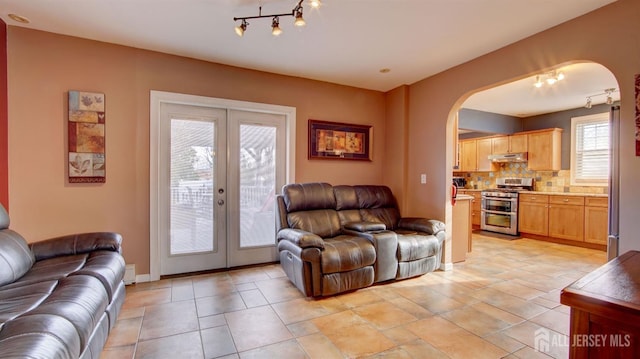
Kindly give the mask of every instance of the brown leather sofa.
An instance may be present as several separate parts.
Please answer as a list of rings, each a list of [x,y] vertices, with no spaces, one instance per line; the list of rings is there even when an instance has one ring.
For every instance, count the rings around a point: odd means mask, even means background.
[[[445,239],[444,224],[440,221],[421,218],[402,218],[391,190],[385,186],[332,186],[326,183],[286,184],[277,199],[278,213],[277,233],[278,247],[281,265],[291,282],[306,296],[326,296],[370,286],[374,283],[417,276],[437,269],[441,260],[442,245]]]
[[[0,205],[0,358],[98,358],[116,320],[125,297],[124,276],[125,264],[120,252],[122,239],[119,234],[109,232],[85,233],[54,238],[28,245],[24,238],[9,228],[9,217],[4,208]]]

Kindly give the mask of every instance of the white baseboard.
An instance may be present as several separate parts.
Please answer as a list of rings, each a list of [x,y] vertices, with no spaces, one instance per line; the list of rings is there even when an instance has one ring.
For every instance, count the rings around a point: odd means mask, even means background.
[[[149,282],[150,280],[150,274],[142,274],[140,275],[136,275],[136,282],[138,283]]]
[[[440,267],[439,269],[443,271],[449,271],[453,270],[453,263],[441,263]]]

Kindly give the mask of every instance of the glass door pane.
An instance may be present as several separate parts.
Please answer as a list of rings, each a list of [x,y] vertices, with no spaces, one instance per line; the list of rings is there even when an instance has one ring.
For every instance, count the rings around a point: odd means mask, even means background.
[[[170,189],[171,193],[170,216],[170,255],[206,252],[214,251],[214,213],[216,209],[212,204],[213,190],[216,186],[215,179],[215,130],[214,123],[194,120],[171,119],[171,150]]]
[[[241,124],[240,129],[240,229],[240,248],[274,245],[275,221],[276,162],[276,127],[248,124]]]
[[[277,261],[278,257],[276,246],[275,219],[275,199],[284,183],[286,154],[285,137],[285,116],[276,114],[236,110],[230,110],[228,119],[229,131],[229,168],[228,185],[229,193],[228,262],[230,266],[238,266]]]
[[[193,272],[226,267],[227,263],[226,240],[226,220],[227,216],[226,199],[226,120],[226,110],[188,105],[170,104],[162,104],[160,108],[160,126],[158,200],[159,213],[158,226],[160,265],[160,274],[164,275]]]

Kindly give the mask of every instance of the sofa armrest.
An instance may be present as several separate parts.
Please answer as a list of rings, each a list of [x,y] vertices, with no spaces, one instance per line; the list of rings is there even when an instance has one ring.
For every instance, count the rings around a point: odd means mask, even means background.
[[[100,250],[106,250],[121,253],[122,236],[118,233],[112,232],[95,232],[91,233],[84,233],[68,235],[63,236],[32,243],[29,245],[35,257],[36,261],[59,256],[80,254]]]
[[[344,228],[350,230],[358,232],[370,232],[383,231],[387,229],[387,227],[384,223],[380,222],[348,222],[350,223],[345,223]]]
[[[295,244],[301,248],[308,248],[313,247],[321,249],[324,249],[324,243],[323,239],[319,236],[315,234],[303,230],[288,228],[286,228],[279,231],[277,235],[277,241],[285,240],[289,241]]]
[[[382,231],[386,230],[386,224],[379,222],[349,222],[344,225],[344,229],[351,230],[358,232],[363,232]]]
[[[398,224],[399,228],[407,229],[420,232],[423,232],[434,236],[441,232],[445,231],[445,225],[443,222],[436,220],[421,218],[401,218]]]

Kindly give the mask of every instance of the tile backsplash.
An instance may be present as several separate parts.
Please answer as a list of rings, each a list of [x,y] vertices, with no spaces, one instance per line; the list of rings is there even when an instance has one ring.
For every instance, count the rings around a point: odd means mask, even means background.
[[[484,189],[496,187],[496,177],[534,178],[535,191],[566,193],[583,193],[608,194],[608,186],[570,186],[570,170],[550,171],[537,171],[527,170],[527,163],[505,163],[501,165],[499,170],[494,172],[454,172],[454,176],[461,176],[466,178],[467,183],[465,188],[470,189]]]

